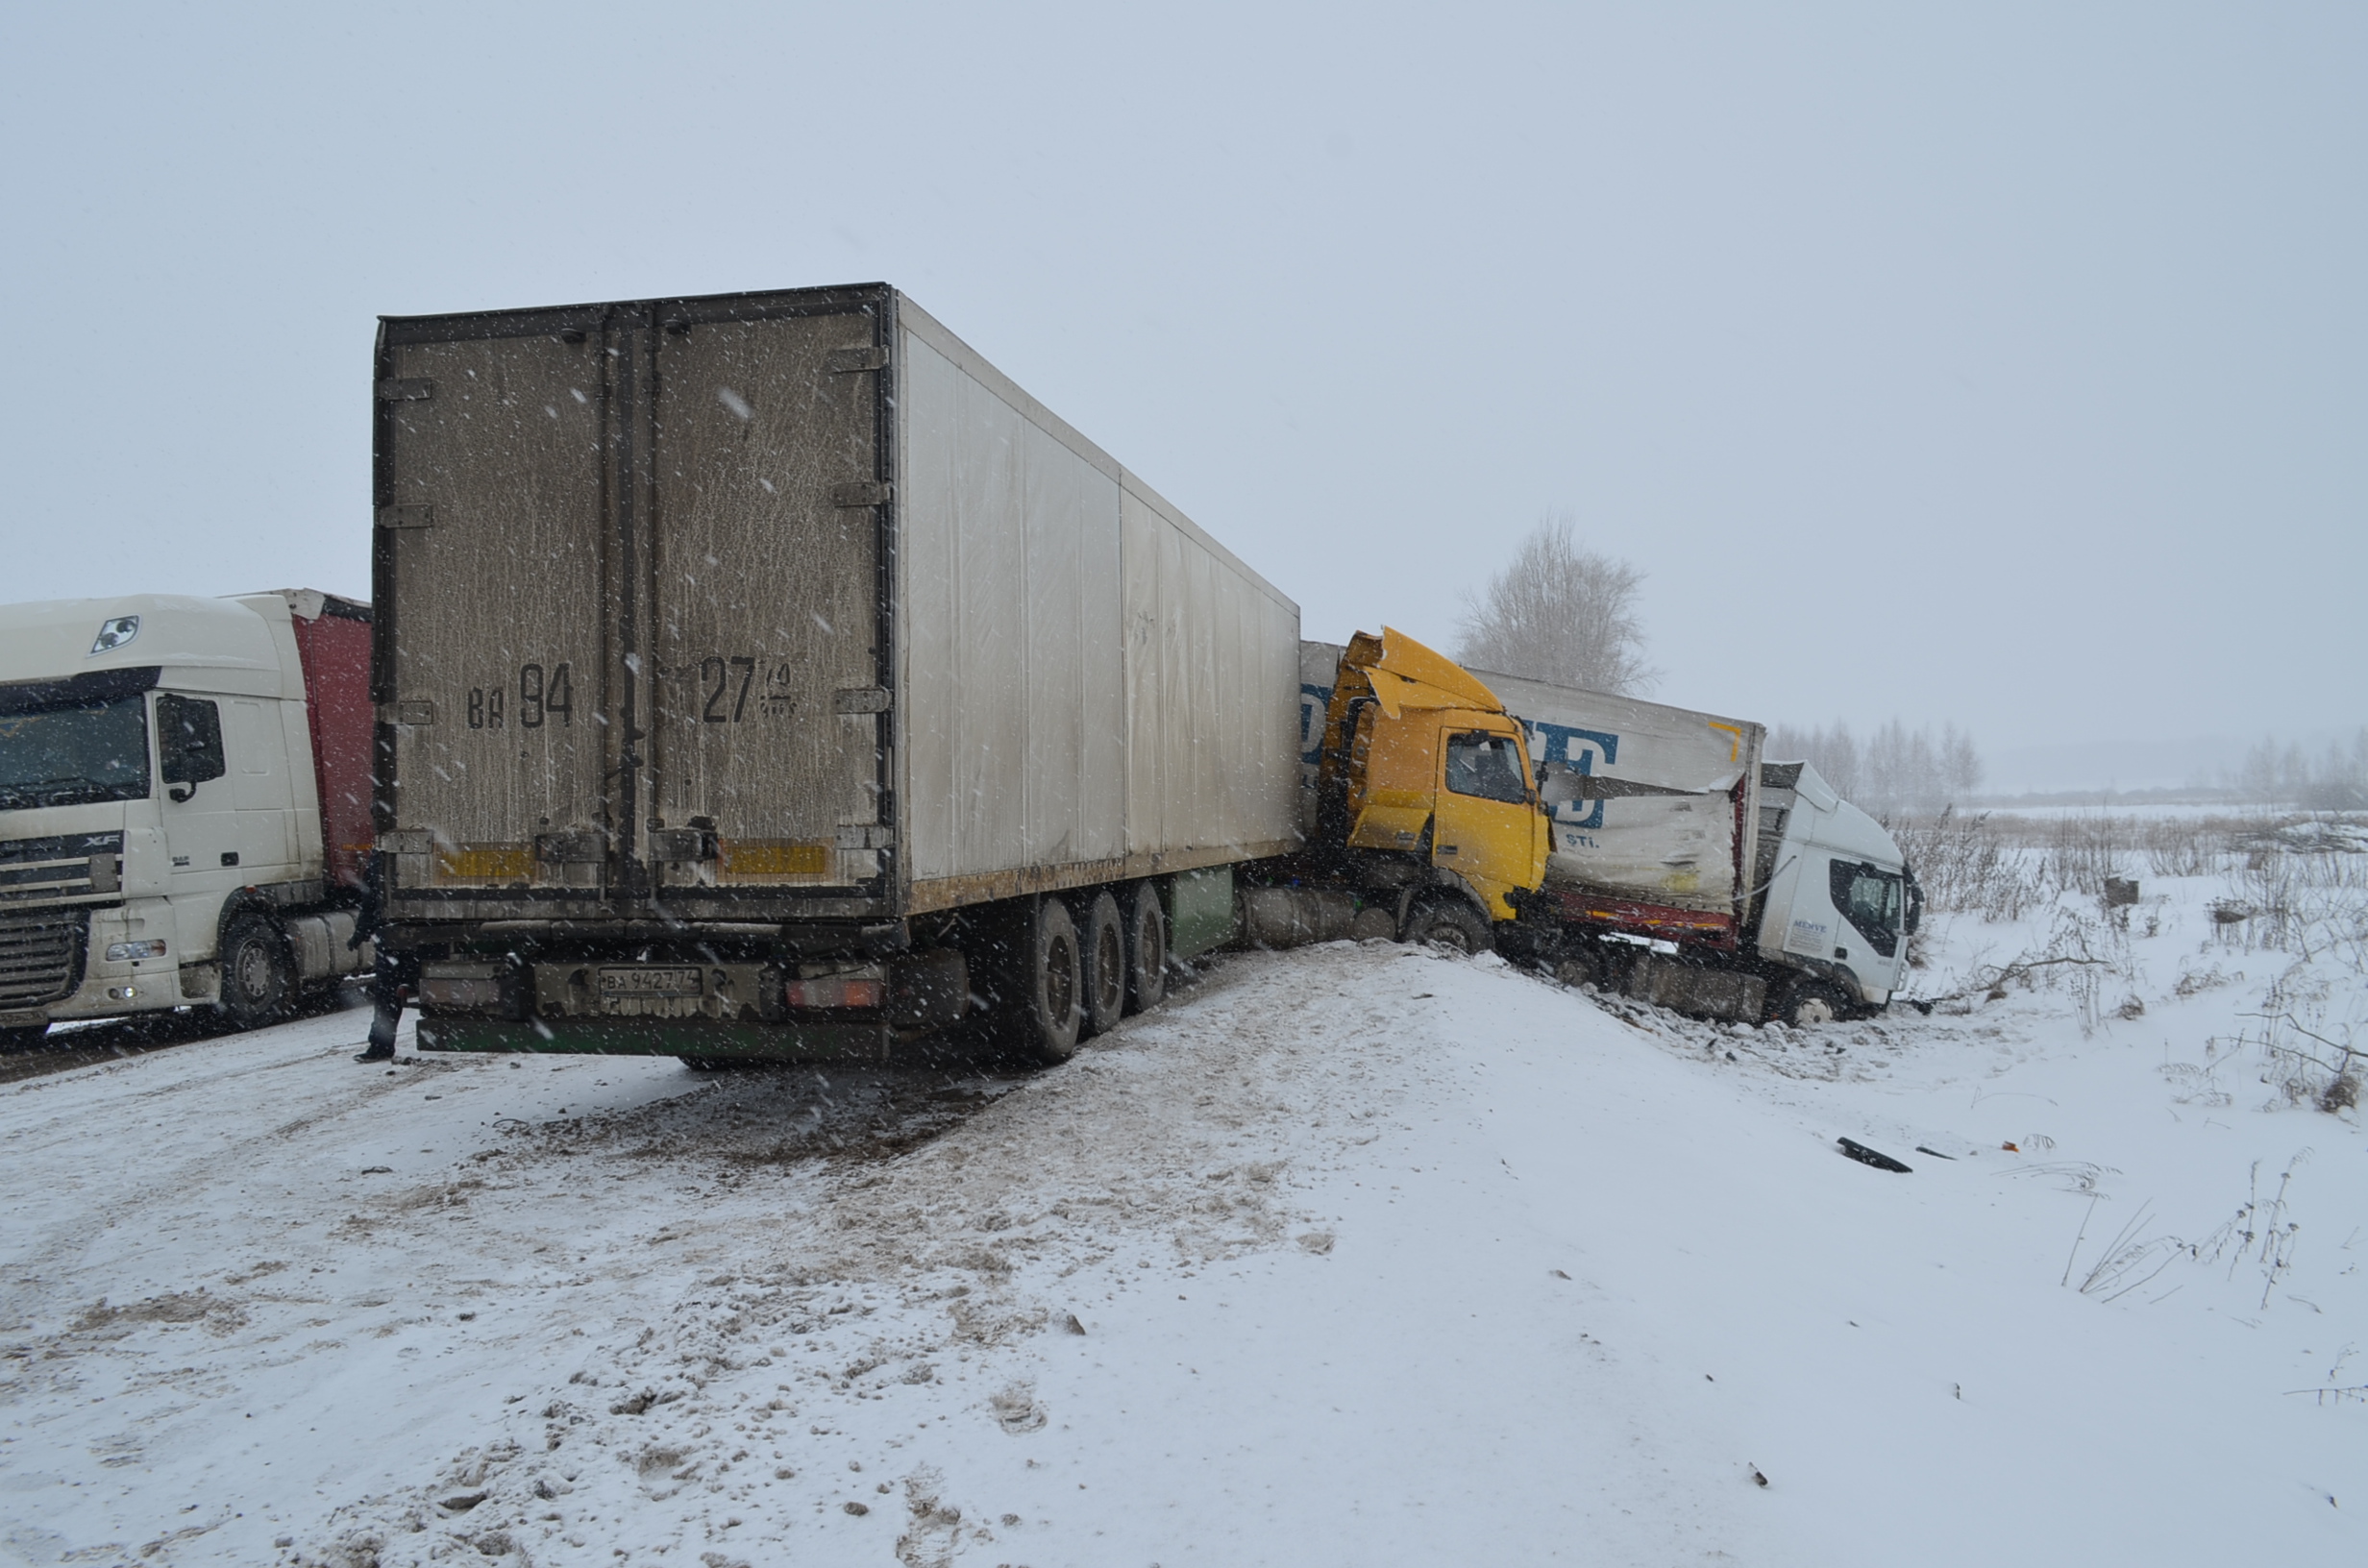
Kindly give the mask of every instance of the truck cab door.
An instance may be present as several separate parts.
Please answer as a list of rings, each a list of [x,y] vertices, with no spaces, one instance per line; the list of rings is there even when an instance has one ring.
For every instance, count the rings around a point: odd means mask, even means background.
[[[156,729],[161,788],[160,820],[169,858],[167,891],[174,907],[176,948],[186,961],[210,952],[221,896],[251,880],[242,865],[239,820],[223,734],[221,704],[215,699],[167,692],[156,697]]]
[[[285,733],[278,700],[228,698],[221,703],[226,729],[228,772],[222,782],[229,789],[235,814],[239,864],[245,883],[289,880],[297,873],[294,803]]]
[[[1897,987],[1898,974],[1905,963],[1908,898],[1905,873],[1867,862],[1837,855],[1828,862],[1829,899],[1845,929],[1835,950],[1836,960],[1847,962],[1869,989],[1887,993]]]
[[[1358,848],[1416,852],[1435,808],[1437,725],[1424,714],[1407,714],[1394,719],[1369,700],[1357,706],[1346,772],[1345,821],[1347,845]]]
[[[1511,890],[1536,888],[1543,868],[1543,823],[1527,768],[1526,747],[1517,727],[1474,727],[1468,718],[1451,718],[1443,725],[1438,751],[1441,761],[1432,848],[1433,864],[1454,870],[1482,894],[1494,919],[1513,919],[1516,914],[1504,896]]]

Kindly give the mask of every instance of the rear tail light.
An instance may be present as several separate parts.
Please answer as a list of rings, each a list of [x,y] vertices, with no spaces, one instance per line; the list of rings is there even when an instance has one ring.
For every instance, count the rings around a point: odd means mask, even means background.
[[[789,1008],[823,1009],[875,1008],[884,1001],[884,982],[876,978],[823,977],[788,982],[784,988],[784,1000]]]

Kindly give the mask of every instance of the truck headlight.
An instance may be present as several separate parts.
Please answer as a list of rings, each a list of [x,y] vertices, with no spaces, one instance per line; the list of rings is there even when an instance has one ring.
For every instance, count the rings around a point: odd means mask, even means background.
[[[165,956],[167,945],[165,940],[157,940],[111,943],[105,951],[105,959],[110,962],[128,962]]]

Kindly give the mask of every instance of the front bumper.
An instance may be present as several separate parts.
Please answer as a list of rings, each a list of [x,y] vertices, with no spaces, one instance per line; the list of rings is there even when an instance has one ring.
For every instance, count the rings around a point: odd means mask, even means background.
[[[205,962],[185,968],[173,950],[135,960],[108,959],[108,948],[128,940],[144,940],[170,928],[160,900],[136,906],[56,906],[0,912],[0,1028],[37,1027],[44,1023],[93,1020],[172,1009],[212,1000],[216,993],[213,965]]]

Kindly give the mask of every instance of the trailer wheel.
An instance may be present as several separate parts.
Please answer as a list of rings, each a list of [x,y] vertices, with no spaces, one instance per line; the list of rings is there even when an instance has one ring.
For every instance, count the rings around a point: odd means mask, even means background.
[[[288,1015],[296,982],[284,936],[271,921],[256,914],[236,916],[225,930],[221,950],[221,979],[219,1010],[237,1029],[254,1029],[279,1020]]]
[[[1777,1021],[1796,1027],[1833,1022],[1842,1016],[1843,1005],[1838,992],[1824,982],[1807,981],[1796,985],[1788,991],[1778,1010]]]
[[[1168,958],[1168,930],[1166,914],[1153,882],[1138,882],[1130,894],[1126,921],[1127,982],[1127,1011],[1138,1013],[1156,1007],[1165,997]]]
[[[1122,1016],[1127,996],[1126,943],[1118,901],[1108,890],[1100,890],[1094,895],[1085,912],[1082,949],[1084,960],[1083,1034],[1096,1035],[1115,1026]]]
[[[1025,998],[1022,1010],[1024,1047],[1038,1059],[1050,1063],[1065,1061],[1075,1053],[1083,1020],[1084,966],[1075,925],[1065,904],[1055,897],[1040,898],[1027,924]]]
[[[1606,989],[1607,975],[1602,957],[1592,942],[1580,942],[1565,954],[1555,968],[1555,978],[1562,984],[1575,988],[1584,985],[1593,985],[1601,989]]]
[[[1409,923],[1408,941],[1468,955],[1492,951],[1493,943],[1488,920],[1459,898],[1443,898],[1418,909]]]

